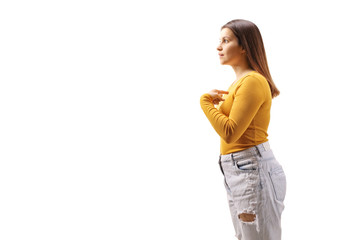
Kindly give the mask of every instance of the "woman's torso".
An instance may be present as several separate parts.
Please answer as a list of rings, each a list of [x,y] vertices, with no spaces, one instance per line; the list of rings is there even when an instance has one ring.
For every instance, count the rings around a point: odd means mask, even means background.
[[[239,139],[232,143],[228,143],[221,139],[221,154],[227,154],[240,151],[267,141],[268,136],[267,132],[270,120],[270,112],[272,100],[271,91],[268,83],[264,76],[255,71],[248,74],[240,79],[235,83],[228,88],[229,94],[223,96],[225,100],[218,107],[219,111],[225,115],[229,116],[233,106],[235,98],[235,93],[243,86],[245,81],[255,81],[256,83],[253,88],[245,90],[247,91],[252,91],[252,96],[256,98],[261,98],[262,103],[257,110],[255,115],[250,123],[246,128],[246,129]]]

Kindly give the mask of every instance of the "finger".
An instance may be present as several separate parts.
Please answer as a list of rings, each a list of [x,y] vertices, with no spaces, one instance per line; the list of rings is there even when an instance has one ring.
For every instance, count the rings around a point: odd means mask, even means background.
[[[227,94],[230,92],[222,90],[217,90],[217,93],[220,94]]]

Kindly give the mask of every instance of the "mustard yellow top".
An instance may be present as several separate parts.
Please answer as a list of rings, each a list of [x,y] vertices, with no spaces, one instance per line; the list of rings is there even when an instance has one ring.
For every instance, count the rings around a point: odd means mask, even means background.
[[[267,81],[264,76],[255,71],[253,71],[240,79],[228,88],[229,94],[223,96],[224,100],[217,108],[213,105],[211,95],[207,94],[202,95],[200,101],[201,106],[206,116],[214,128],[221,138],[220,151],[222,155],[231,153],[243,150],[267,141],[267,131],[270,120],[270,112],[272,100],[271,90]]]

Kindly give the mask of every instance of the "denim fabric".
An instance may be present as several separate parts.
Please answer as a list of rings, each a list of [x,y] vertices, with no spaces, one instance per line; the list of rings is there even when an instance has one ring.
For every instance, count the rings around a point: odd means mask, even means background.
[[[227,196],[231,215],[237,238],[243,240],[281,240],[281,215],[284,209],[284,201],[286,193],[286,178],[282,167],[275,158],[268,142],[266,142],[242,151],[220,156],[219,162],[220,168],[224,176],[224,184],[227,192]],[[256,214],[256,219],[252,222],[244,222],[238,217],[242,213]]]

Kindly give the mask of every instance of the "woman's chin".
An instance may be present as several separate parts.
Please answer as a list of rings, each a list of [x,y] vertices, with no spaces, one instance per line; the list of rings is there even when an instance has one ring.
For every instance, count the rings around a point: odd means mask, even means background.
[[[227,65],[226,62],[227,61],[220,60],[220,64],[223,65]]]

